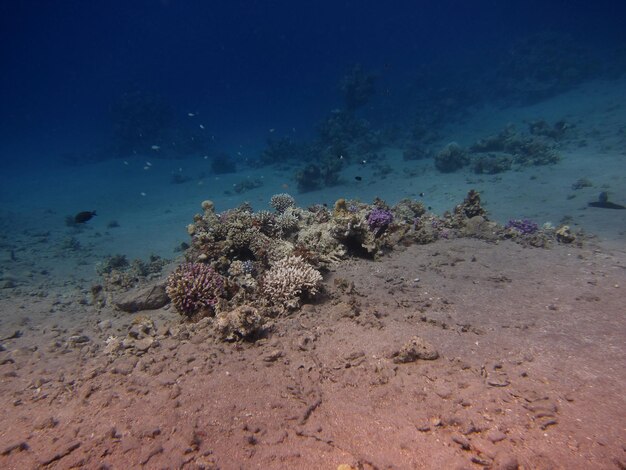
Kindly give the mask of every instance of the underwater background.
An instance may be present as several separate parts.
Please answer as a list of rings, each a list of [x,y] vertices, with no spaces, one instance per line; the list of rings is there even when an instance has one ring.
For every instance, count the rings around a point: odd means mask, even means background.
[[[622,244],[626,227],[624,212],[588,205],[599,199],[626,205],[626,34],[623,24],[626,8],[621,2],[552,1],[396,2],[356,1],[166,1],[100,2],[27,0],[0,3],[0,168],[0,218],[3,273],[21,277],[14,261],[28,259],[31,266],[45,266],[46,275],[85,279],[95,275],[94,267],[103,257],[119,254],[132,258],[149,256],[176,257],[187,236],[185,229],[202,200],[211,199],[221,211],[249,201],[255,209],[267,209],[271,195],[287,192],[302,206],[332,203],[342,197],[370,202],[377,196],[392,204],[406,197],[419,199],[437,214],[450,209],[471,189],[479,190],[491,218],[503,224],[512,219],[557,225],[561,223],[596,234],[609,243]],[[76,222],[77,213],[96,211],[91,220]]]
[[[0,469],[153,468],[228,469],[232,468],[369,470],[387,468],[537,470],[626,468],[626,315],[626,27],[626,2],[568,0],[386,1],[0,0]]]

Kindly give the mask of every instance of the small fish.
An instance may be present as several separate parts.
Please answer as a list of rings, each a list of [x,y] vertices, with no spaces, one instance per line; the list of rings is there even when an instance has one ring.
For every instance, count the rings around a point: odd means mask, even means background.
[[[160,150],[161,147],[158,145],[152,145],[151,148],[152,150],[156,151]]]
[[[287,190],[285,189],[289,189],[289,184],[285,183],[283,183],[282,185],[281,183],[281,188]]]
[[[360,176],[355,176],[355,180],[358,181],[362,181],[362,177]]]
[[[205,128],[203,124],[201,124],[199,125],[200,129],[203,129],[204,131]]]
[[[80,224],[85,223],[90,220],[92,219],[92,217],[97,215],[95,211],[82,211],[75,215],[74,220],[75,222]]]
[[[419,195],[420,197],[424,197],[426,195],[422,192],[420,192]]]
[[[193,113],[189,112],[187,115],[190,117],[194,117],[196,115]]]
[[[274,133],[275,131],[275,129],[274,128],[270,128],[269,131],[270,133]]]

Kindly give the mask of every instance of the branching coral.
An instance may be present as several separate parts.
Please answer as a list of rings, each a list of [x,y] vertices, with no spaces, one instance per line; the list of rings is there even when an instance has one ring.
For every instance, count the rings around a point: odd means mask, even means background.
[[[284,213],[287,209],[291,207],[295,207],[295,202],[294,198],[290,195],[286,193],[279,193],[281,194],[276,194],[271,197],[270,204],[276,211],[280,214]]]
[[[375,208],[367,215],[367,223],[370,230],[375,232],[379,234],[383,231],[390,225],[393,220],[393,214],[390,210],[379,208]]]
[[[299,307],[301,298],[307,296],[315,296],[322,280],[322,275],[299,256],[290,256],[276,262],[268,272],[264,276],[262,284],[262,294],[269,302],[280,309],[295,309]]]
[[[223,277],[208,265],[200,263],[185,263],[180,266],[169,276],[167,284],[166,291],[177,311],[182,314],[190,317],[202,311],[212,314],[220,296],[224,295],[225,289],[225,283]]]

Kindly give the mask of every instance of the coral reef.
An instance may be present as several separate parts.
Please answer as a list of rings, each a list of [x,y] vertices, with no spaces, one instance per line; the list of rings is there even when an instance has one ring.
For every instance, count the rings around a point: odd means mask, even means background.
[[[491,153],[491,152],[485,155],[481,155],[473,159],[472,165],[474,173],[479,174],[490,174],[490,175],[504,172],[510,170],[512,166],[513,159],[509,154],[495,153]]]
[[[210,315],[214,313],[214,308],[218,301],[219,297],[223,296],[225,292],[225,282],[222,276],[209,266],[201,263],[184,263],[177,268],[168,278],[166,291],[174,306],[178,312],[188,317],[192,317],[200,313]]]
[[[480,140],[470,147],[470,152],[480,156],[484,153],[497,152],[501,158],[506,157],[510,158],[513,163],[522,166],[532,166],[553,164],[559,161],[560,157],[556,151],[556,142],[552,139],[542,136],[534,134],[530,135],[517,132],[513,124],[507,126],[498,134]]]
[[[185,254],[187,261],[169,277],[167,292],[179,312],[191,319],[214,314],[220,318],[220,337],[230,340],[244,339],[259,332],[261,325],[259,318],[287,314],[299,308],[302,302],[316,297],[322,288],[322,272],[350,257],[375,259],[396,248],[416,243],[423,244],[454,237],[474,237],[488,240],[509,239],[525,245],[546,246],[553,240],[567,243],[566,232],[559,235],[550,227],[539,228],[529,221],[512,221],[505,227],[488,220],[478,192],[471,189],[462,203],[440,217],[427,211],[421,202],[405,198],[392,207],[377,198],[371,205],[357,200],[338,199],[331,210],[318,204],[305,209],[296,207],[292,197],[285,193],[274,195],[270,203],[276,210],[255,212],[249,204],[218,213],[212,201],[202,202],[203,213],[195,215],[193,222],[186,228],[192,240]],[[221,315],[239,308],[236,315]]]
[[[159,276],[163,268],[169,261],[156,255],[151,255],[147,262],[140,259],[134,259],[130,263],[124,254],[115,254],[107,257],[96,265],[96,271],[103,281],[103,290],[110,292],[126,290],[142,282],[148,281]]]
[[[530,134],[540,136],[547,137],[556,140],[561,139],[575,126],[561,119],[552,125],[541,119],[529,123],[529,130]]]
[[[318,164],[309,164],[295,173],[295,178],[299,191],[303,193],[320,189],[324,187],[336,185],[339,180],[339,172],[342,166],[340,159],[327,159]]]
[[[451,142],[444,147],[441,151],[436,154],[435,159],[435,165],[438,170],[445,173],[453,172],[458,170],[469,164],[470,160],[466,151],[455,142]]]

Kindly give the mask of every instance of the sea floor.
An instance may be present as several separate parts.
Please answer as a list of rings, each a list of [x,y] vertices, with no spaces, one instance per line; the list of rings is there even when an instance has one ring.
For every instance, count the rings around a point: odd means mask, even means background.
[[[515,123],[521,129],[529,119],[566,120],[575,125],[576,137],[562,147],[560,163],[489,176],[464,171],[444,175],[435,171],[431,161],[403,161],[401,149],[388,148],[379,163],[354,164],[343,171],[341,185],[298,195],[293,179],[294,167],[243,168],[237,174],[212,176],[204,158],[171,161],[152,155],[126,162],[118,159],[81,166],[30,169],[24,176],[0,175],[0,411],[0,468],[339,468],[472,468],[521,469],[626,468],[626,316],[626,211],[588,207],[601,191],[608,191],[612,201],[626,205],[626,81],[594,82],[530,108],[478,109],[462,123],[449,126],[441,140],[466,145]],[[172,260],[162,278],[181,255],[173,249],[188,239],[185,228],[206,198],[214,201],[218,212],[250,200],[255,209],[266,209],[272,193],[290,192],[301,207],[345,197],[371,202],[377,195],[392,204],[405,197],[422,199],[437,214],[454,207],[472,187],[479,191],[491,219],[527,218],[556,225],[564,222],[585,233],[582,246],[556,244],[546,249],[468,239],[440,240],[430,245],[401,248],[377,261],[350,259],[325,274],[325,296],[291,316],[275,319],[267,336],[252,343],[224,343],[215,338],[209,321],[185,325],[170,307],[133,314],[95,305],[90,287],[98,281],[96,266],[108,255],[125,254],[129,259],[157,254]],[[122,353],[108,354],[111,338],[127,338],[131,329],[143,328],[144,336]],[[402,349],[411,343],[438,355],[437,359],[401,362]],[[95,208],[99,215],[83,227],[66,226],[65,216]],[[232,190],[235,184],[257,178],[262,185],[240,195]],[[592,186],[574,189],[573,184],[585,177]],[[171,183],[175,174],[190,178],[182,184]]]
[[[7,350],[0,353],[0,407],[3,425],[0,431],[0,465],[4,468],[335,468],[344,463],[356,468],[512,468],[535,469],[623,468],[625,463],[626,318],[623,314],[626,256],[591,245],[581,248],[560,245],[550,249],[524,248],[509,241],[497,244],[457,238],[395,252],[382,262],[359,260],[344,263],[326,277],[330,301],[306,306],[294,316],[276,319],[268,336],[253,343],[222,343],[214,338],[208,323],[180,325],[179,315],[171,308],[130,315],[108,307],[98,311],[81,304],[82,296],[57,289],[39,297],[26,294],[0,300],[3,332],[22,331],[23,336],[1,342]],[[125,337],[132,325],[152,323],[148,341],[114,355],[104,353],[109,336]],[[438,359],[398,362],[396,355],[413,340],[420,351],[438,351]]]

